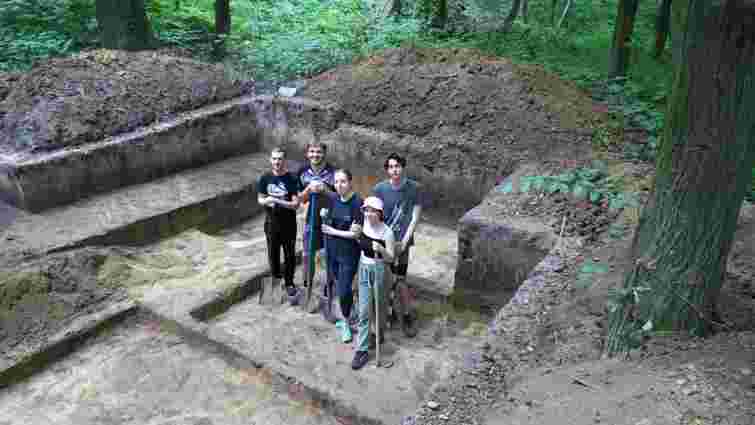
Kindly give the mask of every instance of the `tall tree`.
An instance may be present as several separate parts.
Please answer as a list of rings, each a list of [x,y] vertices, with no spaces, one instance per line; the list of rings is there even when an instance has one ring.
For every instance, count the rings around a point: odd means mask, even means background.
[[[96,0],[96,17],[102,38],[102,46],[109,49],[140,50],[152,47],[153,41],[151,28],[146,13],[144,0]]]
[[[661,0],[658,5],[658,9],[656,17],[656,22],[655,26],[656,32],[656,40],[654,54],[655,58],[660,58],[665,48],[670,26],[671,4],[671,0]]]
[[[610,53],[609,72],[609,77],[614,78],[626,75],[626,70],[631,48],[631,39],[639,0],[619,0],[617,6],[617,11],[612,48]]]
[[[230,0],[215,0],[215,23],[216,37],[214,46],[215,50],[214,54],[218,58],[222,58],[225,53],[225,37],[230,33],[231,21]]]
[[[383,7],[382,16],[397,16],[401,14],[402,4],[401,0],[386,0]]]
[[[505,20],[503,27],[501,31],[505,33],[509,32],[512,28],[518,13],[520,9],[520,5],[522,0],[513,0],[510,11]]]
[[[716,306],[739,213],[748,185],[755,152],[755,0],[688,0],[674,2],[672,6],[672,30],[680,42],[674,44],[674,79],[666,117],[666,126],[657,161],[655,192],[649,206],[645,208],[633,245],[634,266],[626,276],[624,286],[609,309],[609,334],[607,346],[609,352],[625,351],[632,340],[645,330],[684,330],[696,335],[705,335],[714,330],[717,319]]]
[[[448,5],[447,0],[419,0],[417,7],[417,15],[422,18],[426,19],[432,28],[441,28],[445,26],[448,18]]]

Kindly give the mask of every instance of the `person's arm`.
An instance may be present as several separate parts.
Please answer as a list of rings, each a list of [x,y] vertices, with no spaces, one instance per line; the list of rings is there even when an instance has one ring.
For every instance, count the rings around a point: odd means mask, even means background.
[[[323,233],[332,236],[339,237],[347,239],[357,239],[360,235],[352,230],[344,231],[338,230],[328,225],[322,225],[322,229]]]
[[[384,247],[378,244],[379,249],[382,255],[385,262],[388,263],[392,263],[395,257],[394,252],[395,241],[394,240],[393,231],[389,229],[385,234],[385,242],[386,246]]]
[[[295,210],[298,208],[299,204],[299,196],[295,194],[292,195],[292,200],[290,201],[283,200],[275,198],[271,198],[273,203],[274,203],[282,207],[290,209]]]
[[[266,207],[272,206],[270,199],[273,199],[266,194],[266,189],[262,178],[258,179],[257,190],[258,194],[257,199],[259,204]]]
[[[416,226],[419,221],[421,216],[422,208],[420,205],[415,205],[412,212],[412,217],[410,222],[407,228],[407,230],[401,242],[402,248],[406,246],[413,235],[416,228]]]

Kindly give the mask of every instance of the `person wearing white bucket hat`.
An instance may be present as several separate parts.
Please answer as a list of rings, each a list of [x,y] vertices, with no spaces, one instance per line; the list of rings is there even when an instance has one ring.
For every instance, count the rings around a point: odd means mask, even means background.
[[[362,368],[368,362],[370,343],[370,311],[373,304],[379,305],[374,312],[377,318],[373,323],[377,336],[378,351],[384,335],[386,312],[386,308],[383,283],[386,264],[390,264],[394,259],[394,236],[393,231],[383,223],[383,203],[379,198],[372,196],[365,199],[362,208],[364,215],[364,222],[359,240],[359,245],[361,251],[358,274],[359,285],[358,296],[358,310],[359,314],[357,344],[354,358],[351,365],[354,370]]]

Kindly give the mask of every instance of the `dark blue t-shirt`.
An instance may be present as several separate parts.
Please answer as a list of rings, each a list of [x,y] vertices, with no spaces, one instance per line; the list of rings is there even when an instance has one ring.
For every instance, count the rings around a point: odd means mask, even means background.
[[[422,187],[419,183],[411,179],[404,179],[398,188],[394,188],[389,180],[382,181],[375,186],[373,190],[373,194],[382,200],[384,205],[384,218],[385,224],[393,230],[396,241],[401,241],[405,235],[412,218],[413,209],[416,204],[425,209],[426,199],[423,192]],[[409,242],[409,246],[413,245],[414,240],[413,235]]]
[[[277,176],[269,172],[263,175],[258,179],[257,186],[258,193],[263,195],[270,196],[287,201],[292,201],[292,196],[300,192],[300,188],[298,180],[294,174],[288,172],[282,175]],[[296,224],[296,211],[291,209],[277,205],[273,207],[265,207],[267,215],[266,219],[276,225],[283,222],[287,225]]]
[[[328,212],[324,224],[328,224],[338,230],[349,231],[353,223],[363,225],[363,215],[361,210],[362,204],[362,200],[357,193],[354,193],[350,199],[344,202],[337,193],[329,193],[330,203],[331,207]],[[358,258],[359,254],[359,246],[357,240],[325,235],[327,239],[327,244],[328,256],[336,256],[341,258],[354,259]]]

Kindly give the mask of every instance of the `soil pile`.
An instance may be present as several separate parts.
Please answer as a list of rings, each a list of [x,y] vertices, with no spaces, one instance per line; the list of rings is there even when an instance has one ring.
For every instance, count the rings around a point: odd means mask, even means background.
[[[537,75],[521,73],[517,67],[505,60],[488,58],[477,51],[468,49],[420,49],[407,47],[388,51],[355,64],[340,67],[313,78],[303,90],[303,96],[337,102],[345,110],[348,122],[389,132],[420,137],[432,146],[441,162],[452,162],[453,158],[443,158],[443,152],[461,151],[465,159],[477,166],[498,170],[502,162],[527,158],[560,156],[569,158],[584,157],[589,149],[590,122],[585,120],[564,119],[559,116],[560,110],[548,104],[549,98],[539,95]],[[568,104],[581,102],[588,105],[590,116],[594,116],[592,104],[585,95],[575,90]]]
[[[138,52],[96,50],[82,53],[73,57],[53,59],[39,64],[23,75],[7,75],[0,79],[0,148],[4,151],[33,151],[54,149],[92,142],[162,120],[171,118],[176,114],[250,93],[252,89],[251,82],[232,81],[225,73],[222,67],[150,51]]]

